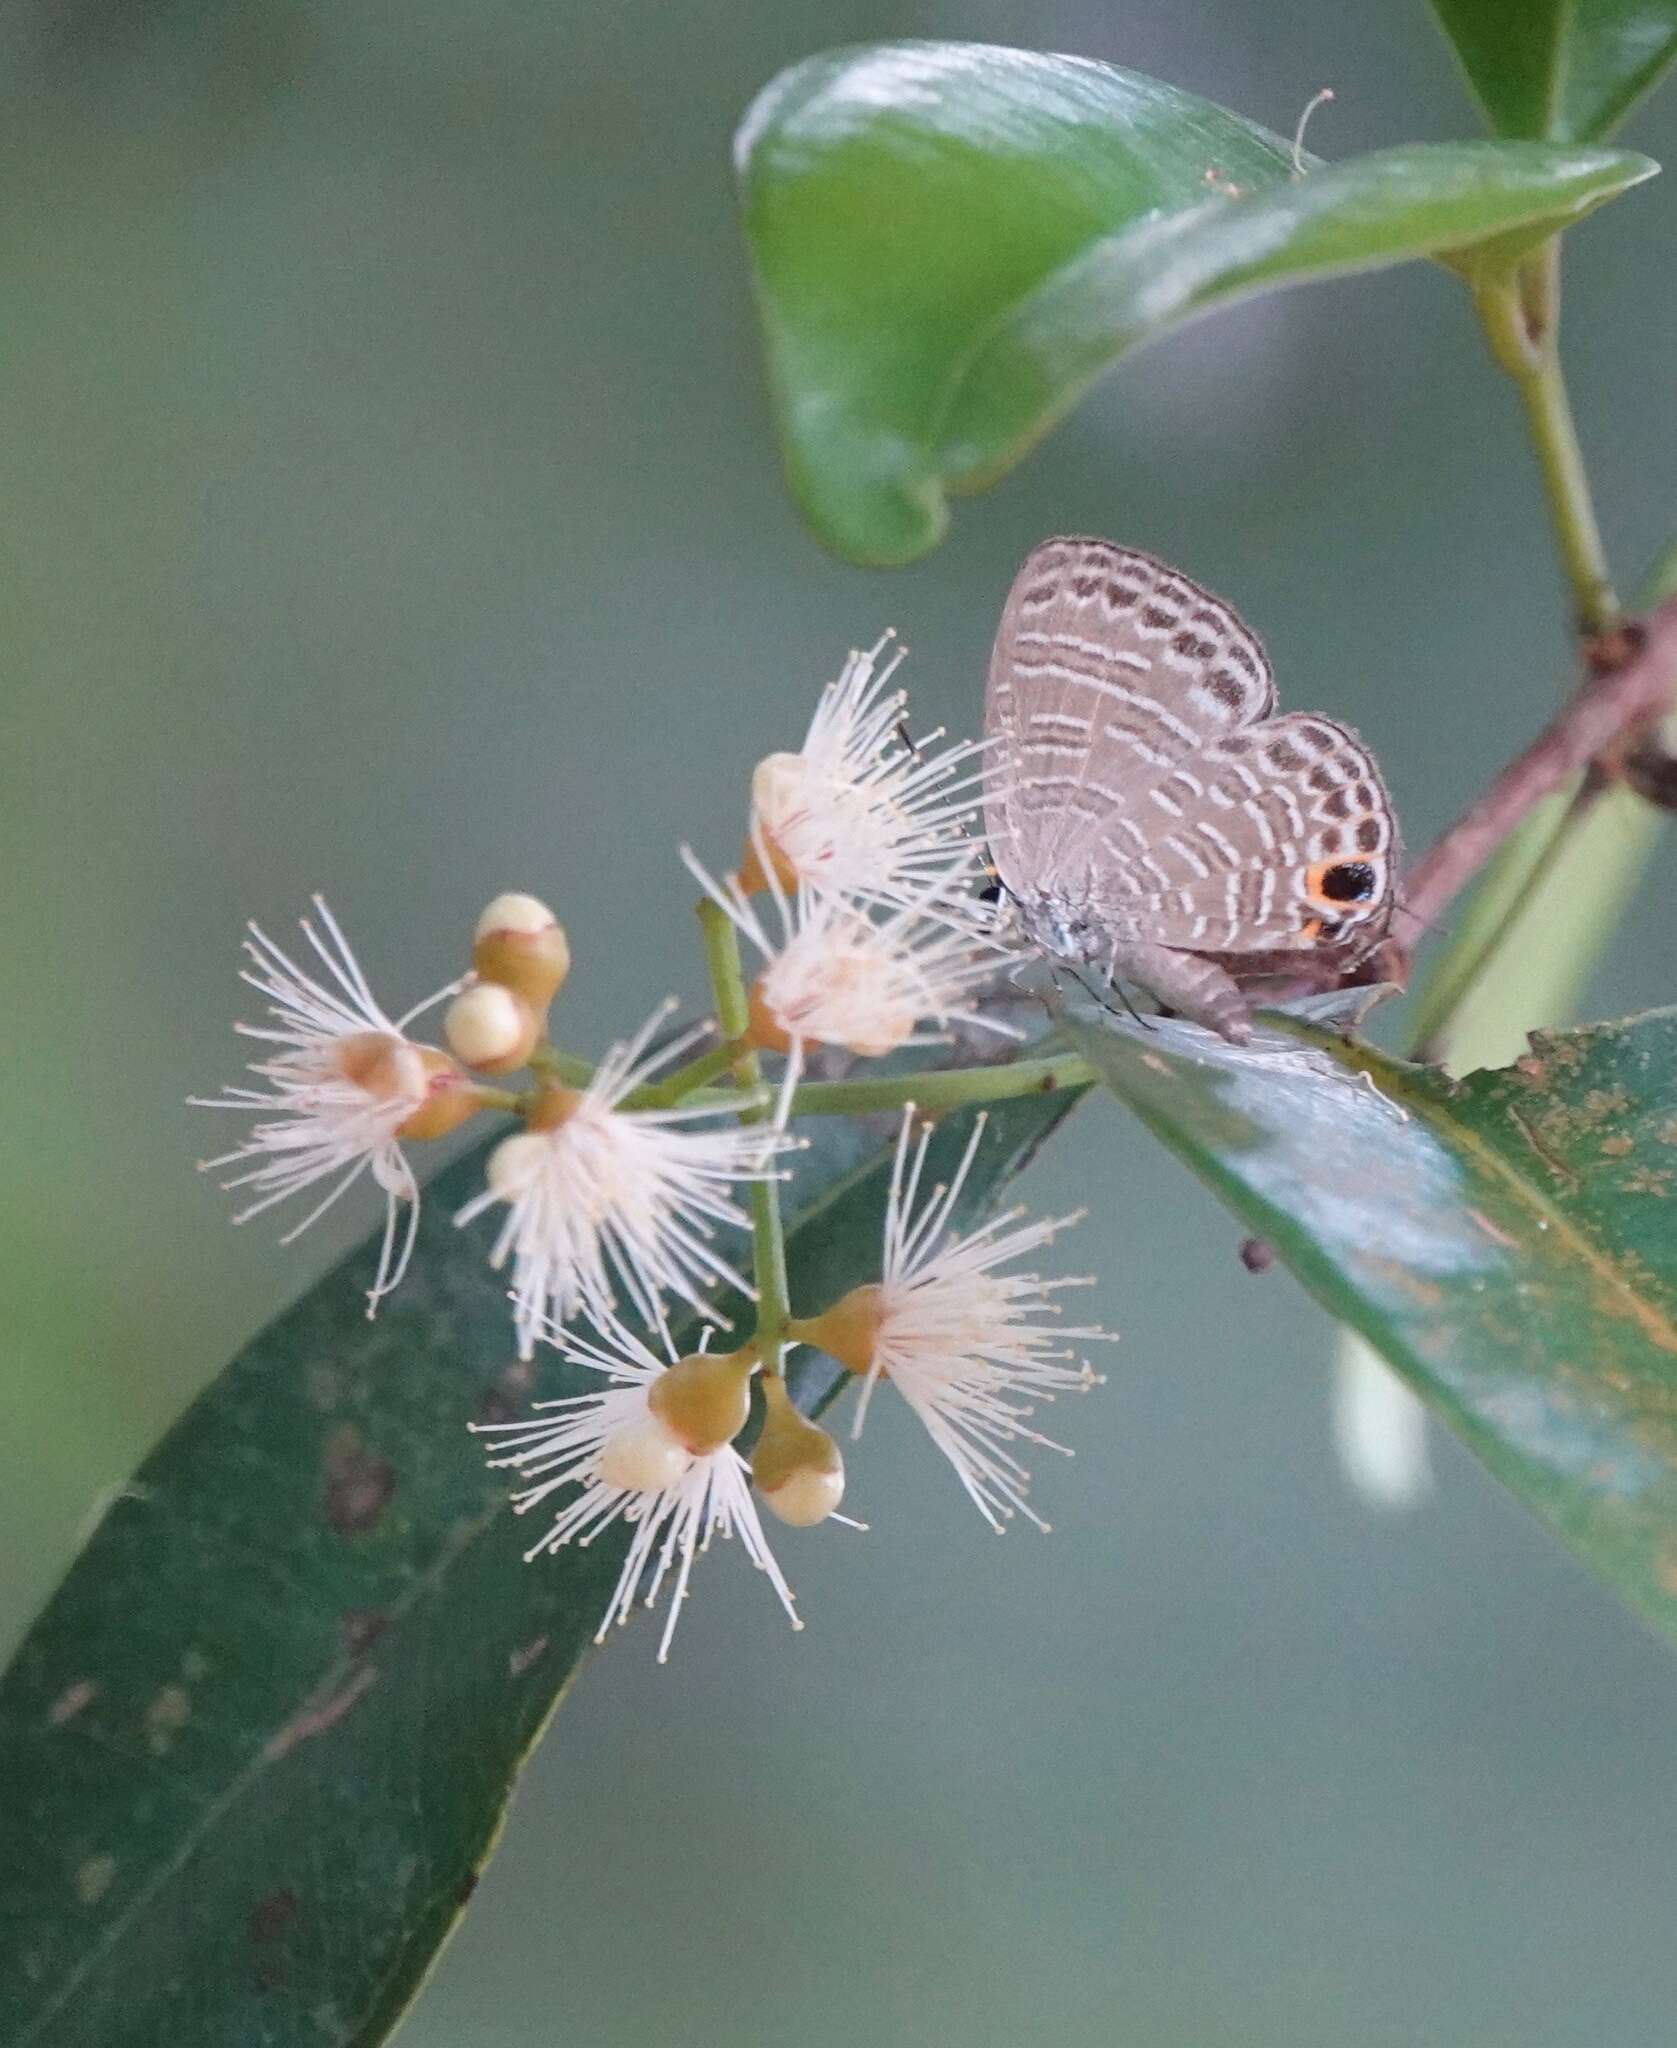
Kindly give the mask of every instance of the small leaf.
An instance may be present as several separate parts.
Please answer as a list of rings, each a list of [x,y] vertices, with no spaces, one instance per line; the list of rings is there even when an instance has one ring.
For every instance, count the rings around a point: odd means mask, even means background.
[[[363,1314],[372,1250],[364,1245],[244,1350],[165,1439],[116,1502],[0,1683],[0,1939],[0,2038],[13,2048],[219,2048],[266,2041],[372,2046],[391,2030],[460,1913],[490,1851],[517,1771],[585,1654],[621,1562],[623,1531],[525,1567],[520,1554],[537,1532],[518,1524],[465,1425],[590,1383],[576,1368],[515,1363],[504,1283],[486,1268],[483,1234],[454,1231],[450,1212],[481,1185],[482,1150],[449,1167],[429,1189],[412,1273],[373,1324]],[[817,1304],[876,1274],[890,1151],[878,1131],[823,1119],[788,1200],[789,1261],[796,1300]],[[971,1223],[1077,1099],[1071,1092],[995,1105],[963,1203]],[[839,1369],[810,1357],[797,1378],[805,1406],[827,1398]],[[972,1125],[960,1114],[938,1130],[933,1171],[947,1172]],[[632,1625],[621,1654],[652,1655],[651,1632]],[[747,1569],[725,1544],[706,1570]],[[786,1626],[765,1596],[762,1627]]]
[[[1444,1417],[1491,1470],[1662,1630],[1677,1631],[1677,1010],[1532,1040],[1532,1050],[1508,1069],[1478,1072],[1461,1083],[1296,1024],[1236,1049],[1183,1026],[1072,1025],[1072,1038],[1110,1087],[1264,1239],[1334,1316],[1362,1334]]]
[[[1492,128],[1504,136],[1565,142],[1599,141],[1608,136],[1638,98],[1650,89],[1677,56],[1677,0],[1431,0]]]
[[[808,518],[831,547],[859,561],[906,562],[934,545],[946,525],[945,491],[978,488],[1002,472],[1124,351],[1216,305],[1279,286],[1458,251],[1484,239],[1546,236],[1655,169],[1632,154],[1505,143],[1415,145],[1295,176],[1290,145],[1230,112],[1157,81],[1088,61],[973,45],[920,43],[841,51],[806,61],[771,84],[746,116],[737,143],[744,211],[788,476]]]

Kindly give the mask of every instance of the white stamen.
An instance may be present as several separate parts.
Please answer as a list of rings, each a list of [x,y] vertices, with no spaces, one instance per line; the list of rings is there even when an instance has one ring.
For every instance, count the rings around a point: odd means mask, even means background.
[[[269,1088],[228,1087],[216,1098],[190,1098],[196,1106],[275,1114],[256,1123],[243,1145],[201,1163],[205,1170],[256,1162],[223,1182],[225,1188],[250,1188],[256,1197],[233,1215],[238,1224],[326,1180],[330,1189],[281,1240],[288,1244],[322,1216],[369,1168],[386,1197],[385,1229],[368,1307],[368,1316],[401,1279],[411,1256],[418,1220],[418,1187],[395,1133],[425,1103],[427,1080],[419,1049],[404,1038],[405,1024],[440,995],[395,1022],[380,1008],[335,918],[321,896],[312,899],[325,937],[308,918],[300,925],[330,979],[320,982],[299,966],[253,922],[243,948],[252,963],[240,976],[266,998],[272,1026],[235,1025],[240,1034],[279,1048],[249,1067]],[[346,1040],[388,1038],[390,1051],[377,1070],[377,1083],[349,1078],[342,1064]],[[398,1250],[397,1205],[405,1203],[409,1210]]]
[[[887,689],[906,651],[887,632],[871,650],[852,652],[840,676],[825,687],[800,751],[767,756],[753,776],[752,825],[804,888],[838,892],[875,905],[896,907],[940,883],[952,897],[972,904],[970,886],[977,876],[977,846],[970,832],[984,778],[982,772],[955,773],[985,752],[985,742],[965,742],[931,753],[941,731],[911,748],[901,739],[906,696]],[[767,867],[767,847],[758,856]]]
[[[1007,1446],[1020,1441],[1071,1454],[1026,1424],[1037,1402],[1099,1383],[1100,1375],[1066,1348],[1067,1342],[1112,1341],[1110,1333],[1094,1326],[1062,1327],[1052,1293],[1087,1281],[1001,1273],[995,1269],[1044,1245],[1082,1213],[1022,1224],[1017,1208],[961,1236],[951,1232],[985,1124],[979,1116],[955,1174],[920,1202],[920,1186],[932,1132],[927,1127],[911,1146],[912,1107],[906,1110],[893,1163],[885,1226],[878,1331],[852,1434],[860,1434],[874,1385],[887,1379],[908,1401],[988,1522],[998,1531],[1016,1512],[1047,1530],[1026,1499],[1029,1474]]]
[[[491,1468],[514,1470],[530,1483],[512,1496],[515,1511],[527,1514],[563,1488],[578,1488],[526,1554],[526,1562],[574,1543],[583,1547],[620,1520],[633,1528],[627,1554],[595,1639],[603,1642],[614,1622],[624,1622],[637,1602],[652,1607],[673,1567],[675,1583],[657,1657],[666,1660],[696,1554],[708,1549],[713,1536],[738,1536],[751,1562],[766,1574],[793,1627],[802,1628],[791,1593],[765,1537],[743,1459],[731,1444],[687,1461],[679,1474],[656,1488],[615,1485],[606,1475],[622,1445],[642,1442],[651,1415],[647,1394],[668,1365],[612,1318],[604,1318],[588,1337],[544,1322],[540,1331],[567,1359],[605,1377],[602,1390],[564,1399],[536,1403],[533,1417],[515,1423],[470,1425],[492,1447]]]
[[[530,1358],[545,1315],[562,1322],[583,1307],[596,1317],[608,1315],[619,1292],[647,1325],[661,1326],[664,1296],[673,1295],[714,1320],[723,1320],[704,1300],[705,1291],[720,1282],[752,1297],[750,1283],[709,1243],[718,1228],[744,1229],[750,1220],[728,1192],[739,1183],[774,1177],[773,1158],[797,1142],[765,1125],[698,1129],[694,1121],[730,1115],[738,1105],[730,1101],[698,1108],[626,1111],[622,1099],[679,1059],[706,1027],[702,1024],[653,1054],[646,1049],[672,1007],[666,1003],[633,1037],[609,1050],[565,1119],[554,1128],[511,1136],[491,1155],[485,1191],[462,1207],[454,1220],[465,1225],[497,1201],[508,1207],[490,1256],[497,1270],[510,1256],[520,1357]]]

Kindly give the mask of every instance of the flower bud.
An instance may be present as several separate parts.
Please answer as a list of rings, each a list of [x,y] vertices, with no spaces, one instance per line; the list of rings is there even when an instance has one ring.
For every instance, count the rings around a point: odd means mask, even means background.
[[[470,1079],[445,1052],[429,1047],[412,1047],[424,1076],[424,1101],[397,1129],[398,1138],[425,1140],[443,1137],[464,1124],[481,1107]]]
[[[466,1064],[488,1074],[504,1073],[526,1065],[541,1035],[542,1020],[527,1002],[509,988],[484,980],[467,989],[452,1002],[445,1016],[445,1035],[452,1051]]]
[[[648,1395],[648,1408],[694,1456],[704,1456],[730,1442],[745,1425],[750,1411],[749,1382],[757,1361],[753,1352],[746,1350],[730,1354],[697,1353],[684,1357],[653,1382]]]
[[[494,899],[480,916],[474,937],[472,963],[480,980],[506,988],[520,998],[543,1024],[547,1007],[567,977],[571,961],[567,936],[546,905],[527,893],[507,892]]]
[[[678,1483],[690,1464],[689,1452],[667,1425],[649,1411],[612,1431],[605,1439],[598,1455],[596,1468],[599,1479],[610,1486],[646,1493],[662,1492]]]
[[[765,1420],[751,1459],[752,1474],[766,1506],[783,1522],[796,1527],[814,1526],[833,1513],[843,1496],[845,1478],[840,1448],[828,1433],[802,1415],[792,1402],[782,1377],[764,1376]]]
[[[865,1375],[871,1370],[882,1321],[881,1288],[871,1283],[858,1286],[814,1318],[796,1319],[787,1325],[789,1335],[826,1353],[855,1375]]]

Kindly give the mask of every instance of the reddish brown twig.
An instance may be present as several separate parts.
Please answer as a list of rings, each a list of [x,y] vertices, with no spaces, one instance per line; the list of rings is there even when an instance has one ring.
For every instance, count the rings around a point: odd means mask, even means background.
[[[1572,698],[1528,748],[1500,773],[1487,791],[1435,841],[1406,878],[1400,913],[1414,934],[1428,927],[1534,807],[1594,761],[1612,765],[1642,729],[1669,711],[1677,672],[1677,600],[1671,600],[1639,622],[1586,645],[1592,671]],[[1402,942],[1388,941],[1388,957]]]

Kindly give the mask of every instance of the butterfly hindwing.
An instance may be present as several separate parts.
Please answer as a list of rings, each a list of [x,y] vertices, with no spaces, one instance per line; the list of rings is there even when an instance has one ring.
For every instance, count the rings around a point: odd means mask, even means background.
[[[1224,739],[1182,764],[1146,795],[1137,815],[1119,814],[1106,821],[1084,883],[1106,912],[1160,944],[1188,951],[1236,954],[1354,945],[1384,931],[1394,901],[1398,847],[1394,812],[1372,756],[1355,733],[1317,713],[1276,716]]]

